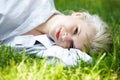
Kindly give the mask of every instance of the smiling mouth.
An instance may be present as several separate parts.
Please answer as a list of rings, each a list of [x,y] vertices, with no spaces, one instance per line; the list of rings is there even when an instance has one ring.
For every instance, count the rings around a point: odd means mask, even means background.
[[[61,27],[56,33],[56,38],[58,39],[60,35],[61,29]]]

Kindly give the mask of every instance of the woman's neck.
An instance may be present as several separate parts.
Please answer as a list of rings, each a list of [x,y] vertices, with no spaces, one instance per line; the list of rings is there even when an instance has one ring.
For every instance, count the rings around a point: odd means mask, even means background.
[[[41,24],[32,30],[22,35],[36,35],[34,36],[45,34],[49,34],[49,29],[53,26],[54,22],[62,15],[56,14],[55,14],[51,16],[45,23]]]
[[[36,28],[37,30],[44,34],[49,34],[49,31],[55,22],[59,19],[61,15],[57,14],[52,15],[45,23],[44,23],[40,25]]]

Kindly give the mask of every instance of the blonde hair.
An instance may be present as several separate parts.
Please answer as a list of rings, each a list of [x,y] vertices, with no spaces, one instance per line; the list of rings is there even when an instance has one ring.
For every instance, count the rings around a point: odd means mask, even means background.
[[[93,39],[90,43],[90,46],[89,46],[91,50],[91,47],[93,51],[94,50],[96,52],[100,51],[101,49],[107,51],[108,51],[112,42],[112,41],[109,31],[108,33],[108,28],[107,24],[100,19],[97,15],[92,15],[87,12],[82,12],[84,16],[85,19],[84,20],[88,23],[92,25],[96,30],[96,34]]]

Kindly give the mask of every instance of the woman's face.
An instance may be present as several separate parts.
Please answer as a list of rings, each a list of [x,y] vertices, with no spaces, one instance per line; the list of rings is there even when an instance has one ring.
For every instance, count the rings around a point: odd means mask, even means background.
[[[67,48],[76,48],[81,50],[84,48],[82,47],[87,47],[89,42],[90,41],[91,41],[94,36],[96,32],[94,28],[89,24],[87,23],[82,19],[80,15],[72,15],[70,16],[64,16],[60,19],[57,20],[57,22],[56,20],[54,24],[49,31],[49,33],[50,37],[54,40],[56,44],[62,47]]]

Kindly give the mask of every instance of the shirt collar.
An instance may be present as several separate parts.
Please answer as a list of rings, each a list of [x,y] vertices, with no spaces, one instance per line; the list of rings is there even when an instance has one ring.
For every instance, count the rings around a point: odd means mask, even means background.
[[[43,44],[46,48],[50,48],[52,46],[56,44],[50,39],[48,35],[41,35],[33,37],[36,39],[34,40],[37,40]]]

